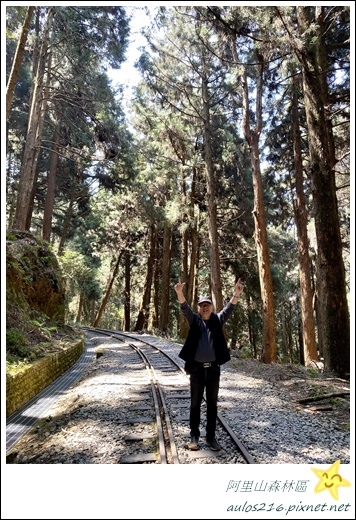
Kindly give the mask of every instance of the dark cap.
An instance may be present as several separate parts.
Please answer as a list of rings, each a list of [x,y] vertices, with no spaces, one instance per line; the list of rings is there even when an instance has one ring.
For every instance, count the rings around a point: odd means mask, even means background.
[[[203,297],[200,297],[198,301],[198,305],[199,305],[206,302],[207,303],[212,304],[212,302],[210,298],[206,296],[201,296]]]

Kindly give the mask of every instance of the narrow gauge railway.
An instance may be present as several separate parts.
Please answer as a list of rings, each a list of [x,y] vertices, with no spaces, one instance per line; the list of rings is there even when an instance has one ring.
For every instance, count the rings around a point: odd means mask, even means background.
[[[218,415],[217,436],[224,449],[217,452],[205,446],[205,402],[203,402],[200,448],[197,452],[188,450],[190,394],[188,377],[183,369],[183,362],[178,357],[180,345],[154,337],[131,333],[111,331],[103,329],[83,328],[85,335],[85,351],[75,365],[16,413],[7,419],[7,463],[22,464],[237,464],[256,463],[222,416]]]
[[[318,411],[300,406],[297,401],[315,394],[316,383],[319,395],[348,391],[347,382],[326,376],[316,379],[305,370],[298,368],[261,365],[245,360],[231,362],[223,366],[218,409],[220,413],[217,428],[217,437],[224,449],[215,453],[204,445],[205,432],[202,428],[199,452],[191,452],[186,447],[189,437],[189,380],[183,369],[184,363],[178,356],[182,345],[165,339],[139,333],[86,329],[85,334],[85,349],[77,363],[6,421],[6,464],[118,464],[135,463],[132,456],[141,457],[143,453],[152,459],[141,464],[160,464],[158,431],[155,425],[155,404],[151,389],[154,382],[144,360],[133,347],[141,347],[151,361],[168,411],[168,422],[160,415],[166,463],[193,464],[241,464],[246,463],[269,464],[329,464],[333,459],[348,463],[350,459],[349,406],[345,401],[330,411]],[[248,453],[240,442],[237,446],[231,436],[229,430],[247,443]],[[169,433],[167,423],[173,432],[174,444],[168,447]],[[159,390],[156,394],[158,407],[164,412]],[[174,368],[168,360],[167,353],[179,366]],[[205,403],[202,412],[202,426],[205,424]],[[144,436],[130,439],[134,434]],[[174,456],[174,446],[178,460]],[[156,365],[160,359],[161,367]]]
[[[205,459],[214,463],[230,463],[233,456],[235,463],[243,463],[254,464],[255,462],[246,448],[238,438],[229,423],[218,413],[218,429],[220,433],[220,438],[224,436],[223,450],[215,452],[207,447],[194,452],[187,450],[186,445],[189,439],[189,408],[190,404],[189,379],[182,367],[177,360],[160,348],[154,338],[144,339],[139,336],[128,333],[122,333],[96,328],[95,334],[118,339],[133,349],[137,356],[134,360],[133,356],[128,356],[126,365],[128,376],[132,372],[133,364],[137,368],[136,377],[140,370],[146,370],[149,379],[144,382],[140,382],[140,396],[134,395],[126,397],[132,412],[136,412],[154,410],[154,421],[147,415],[142,416],[134,415],[126,419],[128,424],[132,424],[134,433],[125,437],[127,444],[127,453],[121,457],[120,463],[148,463],[153,462],[165,464],[193,463],[199,459],[203,464]],[[156,437],[157,453],[137,450],[137,444]],[[202,425],[204,425],[206,409],[203,402],[202,409]],[[134,406],[135,400],[139,400],[143,404]],[[203,427],[201,439],[205,438],[205,432]],[[94,329],[84,328],[89,332]],[[133,383],[138,379],[134,378]]]

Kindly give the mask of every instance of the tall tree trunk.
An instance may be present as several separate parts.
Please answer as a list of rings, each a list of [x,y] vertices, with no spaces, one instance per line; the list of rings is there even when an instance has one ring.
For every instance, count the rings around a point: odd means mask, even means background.
[[[212,296],[212,300],[216,311],[220,311],[223,306],[220,266],[218,235],[217,224],[217,202],[215,184],[213,159],[212,148],[212,139],[210,115],[209,96],[208,84],[205,72],[202,81],[202,96],[203,108],[204,130],[204,154],[206,170],[207,192],[207,196],[209,220],[210,269],[210,279]]]
[[[42,114],[43,105],[42,100],[44,84],[45,67],[48,57],[47,52],[49,33],[52,21],[53,8],[49,8],[42,38],[42,42],[39,60],[34,82],[32,101],[29,117],[28,127],[24,152],[19,178],[19,182],[17,202],[14,223],[14,228],[20,230],[27,230],[28,216],[31,203],[31,196],[34,185],[36,167],[35,160],[36,152],[39,142],[38,130]]]
[[[38,170],[37,166],[40,149],[42,132],[44,124],[45,115],[47,110],[48,99],[50,98],[50,92],[51,60],[51,52],[48,56],[47,64],[46,83],[43,88],[43,96],[37,128],[35,142],[35,151],[32,158],[32,168],[33,170],[32,175],[34,180],[33,181],[29,205],[27,214],[26,223],[26,230],[30,229],[34,205],[37,184],[38,174]]]
[[[131,316],[130,318],[131,302],[131,268],[130,261],[131,259],[129,251],[125,251],[125,279],[124,312],[124,325],[123,327],[124,331],[130,331],[130,324]]]
[[[78,309],[77,313],[76,322],[79,323],[81,322],[81,318],[83,310],[84,302],[84,295],[82,291],[80,293]]]
[[[229,337],[230,341],[230,345],[229,345],[232,350],[235,350],[238,346],[238,332],[240,328],[239,326],[240,320],[240,316],[239,309],[237,309],[233,314],[230,319],[229,321],[230,329],[230,333]]]
[[[153,268],[155,259],[156,241],[156,229],[154,224],[151,224],[151,234],[150,247],[147,265],[146,277],[143,294],[141,307],[139,312],[134,331],[139,331],[144,330],[147,325],[148,320],[149,308],[151,296],[151,289],[153,273]]]
[[[160,300],[160,283],[162,275],[161,262],[162,264],[162,249],[161,238],[160,233],[157,232],[156,243],[156,247],[154,267],[153,284],[153,301],[152,324],[152,329],[159,329]]]
[[[293,338],[292,329],[293,331],[292,322],[292,309],[291,302],[287,300],[286,305],[287,313],[285,322],[287,338],[288,352],[289,350],[291,363],[293,363],[299,360],[295,358],[293,346]]]
[[[254,205],[253,214],[255,226],[255,240],[257,252],[262,304],[262,362],[267,363],[276,362],[276,348],[275,325],[274,305],[272,285],[272,281],[266,223],[261,172],[260,168],[259,145],[259,139],[262,128],[262,90],[263,56],[257,56],[259,61],[256,94],[256,128],[251,130],[249,118],[249,102],[246,69],[242,67],[241,79],[243,94],[243,120],[242,122],[244,135],[249,147],[251,156],[254,199]],[[236,47],[236,42],[234,39],[231,46],[235,63],[237,67],[239,63]]]
[[[249,342],[252,348],[252,351],[254,359],[257,359],[257,346],[256,335],[255,310],[251,301],[251,296],[247,290],[246,290],[245,294],[246,296],[248,311],[248,326],[249,338]]]
[[[109,299],[111,293],[112,287],[117,276],[121,259],[122,254],[120,251],[120,253],[117,260],[112,274],[106,289],[106,292],[103,299],[93,325],[93,327],[97,327],[99,324],[107,303]]]
[[[171,226],[167,223],[165,223],[164,228],[163,246],[162,267],[161,299],[160,316],[160,323],[159,328],[165,335],[168,331],[169,313],[170,285],[170,269],[171,265],[172,243],[172,231]]]
[[[317,265],[316,255],[315,258],[311,258],[310,268],[311,272],[311,276],[313,296],[313,307],[316,318],[317,326],[317,341],[318,355],[320,359],[324,360],[323,351],[323,338],[322,333],[318,330],[321,329],[321,323],[322,321],[320,317],[321,313],[318,296],[317,279],[317,275],[313,273],[317,270],[316,263]]]
[[[8,206],[7,217],[7,229],[13,229],[13,224],[15,212],[16,204],[16,189],[14,185],[10,182],[10,178],[13,176],[13,172],[15,169],[14,153],[10,152],[7,155],[6,181],[6,198]]]
[[[65,217],[63,227],[62,229],[60,242],[58,248],[58,254],[60,257],[63,253],[64,248],[67,238],[70,227],[71,220],[73,212],[73,208],[76,198],[78,180],[74,184],[71,189],[70,200]]]
[[[188,287],[186,291],[186,299],[191,306],[195,300],[197,282],[198,260],[198,254],[199,242],[198,233],[200,222],[200,213],[199,208],[195,206],[196,174],[197,176],[196,168],[193,168],[193,172],[191,186],[189,206],[188,210],[189,214],[189,227],[190,249],[190,253],[188,275]]]
[[[334,371],[342,377],[348,377],[350,373],[350,324],[346,292],[345,273],[342,255],[342,246],[339,221],[334,167],[336,163],[330,113],[328,111],[329,103],[326,76],[327,71],[326,62],[324,7],[318,5],[314,8],[306,7],[297,7],[298,24],[302,34],[308,36],[302,52],[297,52],[301,64],[307,125],[313,200],[314,204],[315,222],[318,255],[317,259],[318,295],[322,315],[318,330],[322,335],[325,364],[325,368]],[[315,19],[311,14],[315,8]]]
[[[181,242],[181,281],[185,283],[185,298],[189,305],[193,304],[189,298],[190,284],[188,263],[189,247],[188,243],[189,237],[189,218],[186,212],[187,203],[186,184],[186,179],[184,175],[182,175],[181,192],[182,190],[181,202],[183,210],[182,221],[185,225],[182,233]],[[186,338],[189,326],[183,314],[180,311],[179,316],[179,332],[181,338]]]
[[[26,43],[28,34],[32,19],[34,11],[37,8],[34,6],[28,6],[25,17],[17,47],[14,58],[11,70],[8,80],[6,90],[6,121],[8,119],[10,112],[12,101],[18,78],[21,66]]]
[[[303,329],[302,320],[298,320],[298,336],[299,356],[299,361],[301,365],[306,365],[305,360],[304,342],[303,339]]]
[[[315,328],[313,306],[313,297],[311,283],[310,261],[309,250],[309,242],[307,230],[307,212],[305,202],[301,145],[301,137],[299,121],[297,89],[296,79],[294,79],[292,99],[292,123],[294,154],[295,177],[296,193],[296,200],[293,200],[293,204],[296,228],[297,228],[299,263],[299,271],[301,298],[302,324],[304,363],[307,367],[313,361],[318,361],[315,334]]]
[[[55,129],[54,141],[52,150],[51,155],[50,166],[48,174],[47,190],[44,209],[43,222],[43,226],[42,235],[44,240],[50,242],[52,220],[54,204],[56,181],[57,167],[58,169],[59,153],[58,155],[60,140],[60,118],[57,118]]]
[[[281,325],[282,345],[282,357],[283,361],[287,361],[291,362],[291,360],[288,355],[287,340],[286,322],[285,311],[285,303],[283,302],[281,306]]]
[[[255,225],[255,240],[257,252],[262,303],[262,311],[263,325],[262,336],[263,340],[262,355],[262,362],[267,363],[276,362],[276,347],[275,326],[274,305],[268,243],[263,196],[262,180],[261,175],[257,136],[252,134],[253,136],[251,140],[252,168],[254,192],[254,205],[253,214]]]
[[[90,301],[90,323],[93,323],[95,319],[95,306],[96,302],[95,298],[92,298]]]

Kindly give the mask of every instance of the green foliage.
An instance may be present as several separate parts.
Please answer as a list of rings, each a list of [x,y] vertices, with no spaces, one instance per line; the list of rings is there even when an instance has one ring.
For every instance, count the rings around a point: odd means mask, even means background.
[[[26,339],[24,335],[19,329],[11,328],[6,330],[6,343],[7,347],[10,347],[17,350],[20,350],[21,348],[26,346]]]
[[[90,256],[76,251],[69,250],[65,250],[59,258],[60,263],[66,285],[66,307],[70,310],[77,302],[78,295],[82,295],[87,301],[99,299],[101,295],[99,279],[99,272]],[[76,313],[70,313],[70,321],[75,321]]]
[[[30,363],[50,352],[61,350],[65,344],[64,338],[70,339],[76,336],[76,332],[64,325],[62,317],[64,294],[62,284],[62,276],[55,256],[46,242],[36,238],[28,232],[7,233],[6,256],[7,281],[6,286],[6,367],[7,373],[13,374],[22,369]]]
[[[25,334],[21,330],[14,328],[10,328],[6,330],[6,362],[7,372],[9,369],[12,373],[16,367],[18,368],[24,364],[28,364],[32,360],[36,358],[36,354],[32,351],[28,344],[28,341]]]
[[[10,6],[12,5],[6,7],[6,38],[12,40],[17,44],[19,27],[21,27],[23,23],[27,8],[26,6]]]
[[[309,366],[307,369],[308,374],[312,377],[315,378],[317,378],[319,375],[319,371],[313,366]]]
[[[53,325],[45,325],[46,322],[40,323],[39,321],[35,320],[30,320],[30,323],[34,326],[38,328],[38,329],[42,334],[50,336],[51,334],[52,333],[57,332],[57,326]]]
[[[25,358],[20,360],[15,356],[8,354],[6,360],[6,374],[12,376],[26,369],[31,364],[32,360]]]
[[[244,348],[243,350],[242,348],[240,355],[238,356],[242,359],[246,359],[253,358],[253,349]]]
[[[52,83],[53,94],[44,123],[32,225],[41,228],[50,157],[46,143],[53,143],[53,125],[60,115],[61,146],[51,238],[57,244],[60,238],[66,241],[60,265],[65,280],[67,317],[76,318],[79,302],[84,301],[84,318],[89,320],[89,306],[97,310],[115,261],[124,252],[130,252],[131,286],[131,320],[138,311],[144,287],[151,225],[157,230],[157,264],[156,297],[160,298],[162,230],[167,222],[172,226],[171,282],[181,275],[183,246],[191,253],[193,237],[199,244],[196,279],[198,291],[210,290],[210,252],[207,198],[203,105],[201,90],[203,73],[208,75],[213,168],[215,177],[217,219],[223,295],[228,295],[237,275],[242,277],[246,287],[236,320],[228,322],[226,329],[230,338],[238,328],[237,344],[246,344],[242,357],[259,353],[262,342],[262,318],[260,283],[254,238],[254,200],[249,147],[241,133],[242,95],[241,74],[237,67],[232,67],[231,47],[217,14],[236,31],[240,61],[246,65],[251,92],[256,88],[256,51],[265,57],[263,112],[263,126],[260,137],[263,181],[276,317],[276,330],[280,360],[283,326],[291,330],[291,356],[298,360],[300,315],[300,299],[298,254],[293,211],[294,183],[294,152],[291,128],[291,77],[300,73],[283,24],[295,23],[295,7],[280,7],[276,17],[276,7],[232,6],[207,8],[195,6],[159,9],[155,29],[146,28],[148,42],[139,64],[143,79],[127,112],[130,128],[123,110],[123,86],[111,84],[105,70],[108,65],[118,68],[124,59],[129,37],[128,14],[124,8],[108,6],[87,7],[57,6],[55,10],[51,41],[56,81]],[[349,271],[349,146],[349,70],[348,48],[343,43],[349,39],[349,8],[323,7],[330,23],[325,34],[329,51],[327,68],[330,104],[337,157],[343,158],[337,165],[337,182],[346,270]],[[32,55],[28,46],[25,53],[7,134],[8,216],[12,215],[27,128],[30,92],[33,84]],[[23,281],[22,291],[30,288],[41,271],[54,283],[52,256],[40,249],[25,250],[22,259],[8,258],[9,279]],[[124,297],[124,277],[122,264],[102,321],[109,326],[122,321]],[[24,16],[24,8],[8,7],[7,12],[7,58],[14,54],[17,34]],[[301,88],[298,93],[301,110],[303,168],[308,211],[312,202],[305,118]],[[55,331],[45,318],[36,316],[29,324],[46,337]],[[172,291],[170,329],[176,334],[179,309]],[[250,117],[252,126],[256,120],[254,100],[251,96]],[[310,376],[317,377],[317,369],[309,367]],[[68,210],[69,200],[73,200],[71,217]],[[7,240],[13,241],[16,235],[8,233]],[[37,267],[33,263],[34,253],[39,261]],[[31,28],[30,41],[36,35]],[[69,230],[64,232],[68,216]]]

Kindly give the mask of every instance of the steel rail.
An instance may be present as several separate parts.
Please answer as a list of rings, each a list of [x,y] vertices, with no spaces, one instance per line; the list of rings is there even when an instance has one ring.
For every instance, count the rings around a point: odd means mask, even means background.
[[[147,370],[150,375],[152,394],[154,402],[159,449],[160,464],[167,464],[167,452],[168,450],[173,464],[179,464],[179,460],[176,447],[172,428],[166,403],[165,398],[154,367],[143,351],[136,345],[127,341],[125,335],[105,329],[96,328],[95,332],[114,338],[126,343],[128,345],[140,356],[144,363]],[[139,339],[131,337],[134,340],[152,347],[153,346]],[[168,438],[166,444],[165,441],[164,428],[163,424],[166,426]],[[176,367],[180,368],[168,355],[167,357],[173,362]],[[161,414],[160,406],[160,402],[164,413]],[[157,349],[160,353],[165,355],[166,354],[159,349]],[[87,330],[94,330],[89,328],[83,327]]]
[[[153,373],[155,374],[155,378],[157,385],[157,389],[159,393],[160,399],[164,413],[163,415],[165,424],[167,429],[168,439],[168,443],[171,457],[173,464],[179,464],[179,460],[172,427],[171,423],[164,393],[157,377],[156,372],[151,363],[150,364],[152,367]],[[169,355],[168,357],[164,352],[157,348],[161,354],[163,354],[174,364],[175,368],[180,368]],[[148,344],[140,339],[138,341],[150,346],[152,349],[152,345]],[[119,333],[116,334],[120,335]]]
[[[168,438],[168,446],[172,460],[174,464],[179,464],[179,461],[172,428],[166,403],[164,395],[155,370],[152,364],[144,353],[140,349],[139,351],[138,351],[140,355],[144,356],[152,371],[154,376],[155,385],[155,393],[158,393],[163,410],[163,421],[166,426],[167,430]],[[137,347],[129,343],[128,344],[136,349]],[[162,424],[160,416],[159,418],[160,424]],[[161,426],[163,433],[163,426]],[[163,445],[164,447],[164,440]]]
[[[154,372],[149,361],[143,352],[136,346],[128,342],[125,342],[137,352],[143,361],[145,365],[145,367],[149,374],[151,382],[151,387],[154,404],[156,421],[156,425],[158,438],[159,450],[160,464],[167,464],[166,450],[165,447],[163,427],[160,410],[158,398],[159,393],[156,387],[157,382],[155,376]],[[111,337],[124,341],[120,338],[116,338],[115,334],[111,334]]]
[[[70,388],[75,381],[83,372],[86,367],[95,357],[96,350],[91,344],[91,340],[85,344],[85,351],[76,363],[60,377],[13,414],[7,419],[6,432],[7,442],[6,453],[15,446],[20,439],[46,412],[63,393]],[[154,399],[155,411],[161,406],[163,409],[164,424],[167,432],[170,446],[170,452],[169,456],[171,462],[167,462],[167,450],[164,456],[161,463],[179,463],[172,427],[169,416],[163,391],[156,377],[155,378],[155,383],[151,383],[155,390],[152,394]],[[107,335],[123,341],[121,338],[125,338],[125,343],[130,338],[157,350],[162,354],[188,379],[189,378],[182,367],[168,354],[158,346],[145,339],[129,333],[89,327],[81,327],[81,329]],[[217,419],[230,437],[248,464],[256,464],[244,445],[237,437],[232,429],[223,417],[219,413]],[[164,438],[164,426],[160,425],[162,434],[158,444],[162,447],[162,435]],[[151,368],[155,375],[154,367]],[[157,338],[157,340],[162,340],[162,338]]]
[[[253,458],[246,447],[242,442],[236,435],[228,423],[222,415],[218,412],[217,418],[222,426],[229,435],[248,464],[257,464]],[[142,342],[158,350],[166,356],[174,364],[178,367],[185,376],[189,379],[184,370],[171,356],[165,352],[161,350],[158,346],[151,343],[143,339],[138,339],[138,338],[127,333],[114,332],[115,335],[120,335],[124,337],[128,337]],[[104,328],[99,330],[105,330]],[[202,398],[206,401],[204,397]]]

